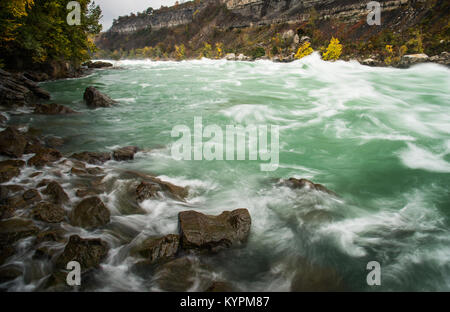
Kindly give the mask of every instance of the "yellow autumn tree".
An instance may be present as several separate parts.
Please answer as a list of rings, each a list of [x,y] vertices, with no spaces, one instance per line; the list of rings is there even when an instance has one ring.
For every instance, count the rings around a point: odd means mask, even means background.
[[[305,42],[299,47],[296,54],[295,55],[295,59],[300,59],[304,57],[313,53],[313,49],[310,46],[310,42]]]
[[[342,45],[337,38],[332,37],[332,38],[327,48],[325,53],[322,56],[323,60],[331,61],[338,60],[342,52],[343,47]]]
[[[27,15],[27,10],[33,6],[35,0],[2,0],[0,3],[0,45],[3,45],[8,42],[13,41],[16,39],[15,33],[16,29],[22,25],[21,19]]]
[[[185,59],[185,48],[184,44],[179,45],[181,46],[175,45],[175,56],[177,60],[181,60]]]
[[[216,50],[216,54],[217,58],[222,58],[223,56],[223,43],[217,43],[215,44]]]

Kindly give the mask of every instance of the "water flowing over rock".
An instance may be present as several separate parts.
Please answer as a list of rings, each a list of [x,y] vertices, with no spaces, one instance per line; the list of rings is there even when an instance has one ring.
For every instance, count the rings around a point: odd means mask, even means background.
[[[82,152],[80,153],[76,153],[72,155],[71,154],[71,158],[77,159],[77,160],[86,162],[87,163],[95,165],[100,165],[107,161],[111,160],[111,156],[110,153],[104,152]]]
[[[50,163],[54,162],[58,160],[62,157],[62,154],[57,150],[52,148],[48,148],[38,147],[36,152],[36,155],[31,158],[27,161],[28,166],[42,167]]]
[[[97,90],[96,88],[91,86],[91,87],[86,88],[84,95],[84,99],[88,107],[92,108],[105,107],[110,107],[117,103],[111,99],[111,98]]]
[[[8,182],[8,181],[17,176],[20,174],[20,168],[22,168],[25,164],[25,162],[21,160],[6,160],[0,162],[0,183]]]
[[[23,154],[25,150],[26,144],[27,146],[27,141],[24,135],[16,129],[12,127],[7,127],[4,131],[0,132],[0,154],[11,157],[20,158]]]
[[[134,158],[135,153],[138,151],[138,147],[134,146],[127,146],[114,150],[113,152],[113,156],[114,160],[119,161],[129,160],[133,160]]]
[[[178,186],[149,175],[133,171],[126,171],[124,174],[138,177],[143,180],[136,189],[137,200],[141,201],[155,197],[156,197],[158,192],[162,192],[168,196],[178,200],[184,201],[189,194],[188,187],[184,187]]]
[[[94,69],[103,68],[111,67],[114,65],[108,62],[98,61],[94,62],[90,61],[84,64],[84,65],[88,67],[89,68],[96,68]]]
[[[5,247],[3,246],[9,245],[23,238],[33,235],[38,234],[39,228],[35,226],[33,222],[29,220],[15,218],[11,219],[0,221],[0,247]]]
[[[72,211],[71,217],[70,217],[72,225],[82,227],[87,229],[91,229],[103,226],[110,222],[110,213],[108,209],[99,197],[90,197],[89,198],[83,199]]]
[[[100,239],[83,239],[76,235],[72,235],[69,239],[69,241],[65,247],[63,252],[58,258],[56,262],[56,266],[61,269],[66,269],[67,264],[71,261],[75,261],[79,262],[82,270],[84,271],[91,268],[97,268],[102,261],[107,255],[109,248],[106,242],[105,242]]]
[[[180,238],[179,235],[171,234],[161,237],[150,237],[146,239],[131,249],[131,255],[138,255],[147,259],[152,263],[162,259],[167,259],[175,256],[178,250]]]
[[[311,181],[306,179],[301,179],[291,178],[282,182],[293,189],[306,189],[315,190],[327,193],[334,196],[338,195],[334,192],[328,189],[324,186],[320,184],[317,184]]]
[[[49,196],[51,200],[54,204],[61,204],[69,201],[69,198],[67,194],[61,186],[57,182],[53,181],[49,183],[48,184],[46,188],[46,189],[42,191],[42,193]]]
[[[179,213],[179,219],[182,248],[186,250],[199,250],[216,251],[246,242],[250,231],[251,222],[251,218],[247,209],[238,209],[231,211],[225,211],[221,214],[217,216],[206,215],[195,211],[184,211]]]
[[[44,104],[39,104],[35,106],[34,114],[55,115],[73,114],[77,113],[77,112],[66,106],[54,103],[48,103]]]

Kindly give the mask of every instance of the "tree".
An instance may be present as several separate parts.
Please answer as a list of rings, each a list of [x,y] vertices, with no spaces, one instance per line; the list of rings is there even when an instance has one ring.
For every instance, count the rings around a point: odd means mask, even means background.
[[[297,52],[294,57],[296,58],[294,59],[300,59],[304,57],[313,53],[313,49],[310,46],[310,42],[306,41],[298,48]]]
[[[101,16],[101,8],[89,0],[78,0],[81,8],[81,25],[68,25],[67,20],[67,4],[70,0],[1,0],[0,25],[12,25],[1,29],[2,43],[0,47],[0,53],[10,65],[19,59],[25,64],[46,62],[54,60],[59,61],[68,61],[76,66],[90,58],[90,54],[96,49],[93,40],[93,36],[101,31],[99,20]]]
[[[332,61],[339,59],[340,56],[342,52],[342,46],[337,38],[332,37],[332,38],[327,48],[326,52],[322,56],[324,60],[334,60]]]

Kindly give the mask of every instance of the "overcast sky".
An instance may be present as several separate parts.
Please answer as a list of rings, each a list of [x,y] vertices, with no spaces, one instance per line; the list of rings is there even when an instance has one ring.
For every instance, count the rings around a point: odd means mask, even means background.
[[[114,19],[120,16],[127,15],[132,12],[136,13],[141,12],[145,10],[149,7],[156,9],[160,8],[161,5],[169,6],[174,4],[176,0],[94,0],[96,4],[100,5],[102,11],[103,17],[101,21],[103,27],[103,31],[105,31],[111,27],[113,19]],[[0,0],[1,2],[6,0]]]

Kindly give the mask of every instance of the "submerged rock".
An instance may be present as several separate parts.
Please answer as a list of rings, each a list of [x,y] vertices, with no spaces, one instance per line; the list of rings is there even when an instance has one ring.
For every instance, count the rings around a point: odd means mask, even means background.
[[[193,290],[205,290],[211,283],[211,279],[208,273],[202,265],[198,261],[198,259],[187,257],[182,257],[166,263],[158,267],[155,273],[158,286],[165,291],[183,292]]]
[[[13,280],[22,275],[23,273],[22,269],[19,266],[10,264],[4,267],[0,268],[0,284],[3,283]]]
[[[129,160],[133,160],[134,158],[134,154],[138,151],[138,147],[136,146],[127,146],[114,150],[113,152],[113,156],[114,160],[119,161]]]
[[[90,198],[83,199],[72,211],[71,217],[70,217],[72,225],[82,227],[87,229],[91,229],[103,226],[110,222],[110,213],[108,209],[101,200],[97,197],[88,197]]]
[[[170,234],[162,237],[150,237],[146,239],[131,249],[131,255],[138,255],[147,259],[152,263],[156,262],[162,259],[167,259],[175,256],[178,250],[180,237],[174,234]]]
[[[98,267],[102,260],[106,258],[109,248],[106,242],[105,242],[100,239],[83,239],[76,235],[72,235],[69,240],[62,253],[56,261],[56,267],[62,269],[66,269],[67,264],[71,261],[75,261],[79,262],[82,270],[84,271],[88,269]]]
[[[0,221],[0,246],[9,245],[23,238],[33,235],[38,234],[39,228],[35,226],[33,222],[29,220],[15,218],[11,219]]]
[[[152,198],[157,196],[157,192],[161,192],[168,196],[178,200],[184,201],[189,194],[188,187],[184,187],[178,186],[149,175],[137,172],[131,171],[126,171],[125,173],[130,175],[139,177],[143,180],[136,189],[137,200],[141,201]]]
[[[315,265],[305,260],[301,260],[297,267],[296,273],[291,282],[291,291],[296,292],[328,292],[345,291],[344,284],[341,277],[339,275],[334,269]]]
[[[227,282],[219,281],[215,281],[204,291],[209,292],[233,292],[234,290],[232,286]]]
[[[84,99],[88,107],[92,108],[105,107],[110,107],[117,103],[116,102],[106,95],[97,90],[95,87],[89,86],[91,87],[86,88],[84,95]]]
[[[104,152],[90,152],[84,151],[86,152],[76,153],[72,155],[71,154],[71,158],[91,164],[96,165],[100,165],[107,161],[111,160],[111,156],[110,153]]]
[[[37,114],[54,115],[73,114],[78,113],[70,108],[63,105],[58,104],[54,103],[47,103],[45,104],[39,104],[35,106],[35,108],[34,113]]]
[[[25,136],[16,129],[12,127],[7,127],[4,131],[0,132],[0,154],[16,158],[21,158],[24,153],[25,148],[27,144],[27,140],[26,140]]]
[[[35,218],[42,221],[50,223],[57,223],[63,221],[65,217],[65,213],[64,209],[60,206],[47,202],[41,202],[35,206],[32,213],[34,217]]]
[[[20,168],[24,166],[25,162],[21,160],[7,160],[5,161],[1,161],[0,164],[0,183],[8,182],[9,181],[20,174]]]
[[[184,211],[179,213],[179,219],[182,249],[190,249],[199,250],[216,251],[246,242],[250,231],[251,222],[251,218],[247,209],[237,209],[232,211],[225,211],[221,214],[217,216],[206,215],[195,211]]]
[[[57,182],[53,181],[52,181],[47,184],[47,185],[46,189],[42,191],[42,193],[49,196],[51,200],[54,204],[61,204],[66,202],[70,200],[67,194],[61,186]]]
[[[306,179],[302,179],[290,178],[288,180],[284,180],[283,183],[293,189],[304,189],[315,190],[327,193],[334,196],[338,195],[334,192],[328,189],[324,186],[320,184],[313,183],[312,181]]]
[[[142,182],[137,186],[136,191],[136,197],[138,202],[139,202],[156,197],[158,191],[161,191],[161,187],[158,184],[154,183],[144,182]]]

